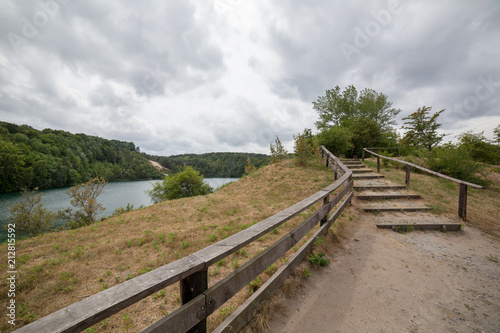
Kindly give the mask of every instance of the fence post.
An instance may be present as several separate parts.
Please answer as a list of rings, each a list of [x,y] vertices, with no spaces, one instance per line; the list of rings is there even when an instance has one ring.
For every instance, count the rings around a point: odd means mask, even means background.
[[[327,196],[323,198],[322,205],[322,207],[329,204],[329,195],[327,195]],[[325,224],[328,220],[327,215],[325,215],[325,216],[320,222],[320,224],[321,226]],[[336,172],[335,173],[336,175]]]
[[[396,157],[399,157],[399,148],[396,148]]]
[[[362,155],[362,161],[366,160],[365,159],[365,151],[363,148]]]
[[[466,221],[467,201],[467,185],[462,183],[460,183],[459,197],[458,210],[458,216],[464,220],[465,221]]]
[[[409,187],[410,181],[410,167],[407,163],[406,165],[406,172],[405,183],[407,187]]]
[[[380,158],[381,157],[377,156],[377,172],[380,173]]]
[[[180,281],[180,292],[182,306],[188,302],[194,298],[201,294],[208,289],[208,270],[203,270],[194,273]],[[187,332],[191,333],[206,333],[206,319],[205,318]]]

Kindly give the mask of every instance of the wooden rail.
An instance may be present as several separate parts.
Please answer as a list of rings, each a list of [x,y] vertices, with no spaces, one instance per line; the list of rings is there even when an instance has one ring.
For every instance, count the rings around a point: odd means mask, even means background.
[[[363,161],[365,156],[365,152],[369,153],[377,157],[377,172],[380,172],[380,159],[382,158],[406,165],[406,171],[405,180],[406,186],[409,186],[410,180],[411,167],[420,170],[438,177],[446,179],[460,184],[459,194],[458,209],[458,216],[466,222],[467,200],[467,188],[468,186],[479,189],[485,189],[484,187],[479,185],[468,182],[451,177],[428,169],[418,165],[412,163],[381,155],[374,152],[368,148],[363,148]]]
[[[190,255],[110,288],[48,315],[15,331],[19,333],[30,332],[79,332],[97,323],[154,293],[180,280],[182,306],[142,332],[206,332],[206,318],[277,260],[302,239],[316,224],[320,223],[320,227],[297,252],[242,305],[216,329],[216,332],[237,332],[247,324],[262,303],[273,294],[312,248],[317,238],[326,234],[353,196],[352,172],[336,157],[323,147],[320,148],[327,164],[335,173],[336,182],[296,204],[240,232]],[[297,227],[259,254],[208,289],[208,267],[271,231],[318,202],[322,202],[322,206]],[[337,190],[339,191],[330,200],[330,195]],[[335,208],[334,212],[328,217],[328,213]]]

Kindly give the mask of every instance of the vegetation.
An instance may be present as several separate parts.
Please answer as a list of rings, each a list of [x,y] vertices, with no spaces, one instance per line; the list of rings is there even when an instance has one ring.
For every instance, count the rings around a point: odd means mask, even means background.
[[[309,143],[307,139],[306,134],[298,134],[297,136],[293,136],[295,141],[294,146],[294,153],[297,159],[297,164],[301,166],[305,166],[309,158],[312,157],[313,148]]]
[[[498,144],[496,145],[500,145],[500,125],[499,125],[493,130],[494,136],[494,142]]]
[[[474,160],[490,164],[500,164],[500,146],[495,145],[487,140],[484,136],[484,132],[478,133],[474,133],[470,130],[459,135],[458,137],[460,141],[459,143],[459,147],[467,151]]]
[[[407,120],[403,128],[408,130],[400,141],[401,144],[410,146],[412,147],[428,149],[429,151],[438,144],[440,143],[445,134],[438,134],[437,130],[442,124],[437,123],[437,119],[441,113],[445,111],[444,109],[437,112],[430,116],[429,115],[429,111],[433,108],[424,106],[402,120]]]
[[[362,148],[375,146],[386,147],[395,145],[397,136],[392,126],[396,124],[395,117],[401,110],[392,108],[392,103],[385,94],[379,93],[371,89],[365,89],[358,93],[357,89],[351,85],[342,92],[338,86],[333,89],[327,90],[325,96],[320,96],[313,104],[313,108],[319,113],[319,120],[315,123],[319,131],[318,138],[320,144],[328,145],[338,154],[361,155]],[[336,148],[336,144],[341,144]]]
[[[152,201],[156,203],[164,201],[201,195],[205,195],[214,191],[208,184],[204,182],[203,176],[199,172],[188,166],[181,171],[175,174],[167,176],[164,178],[163,182],[155,184],[152,190],[147,193],[151,197]]]
[[[172,200],[138,210],[133,210],[81,228],[50,233],[16,242],[17,268],[19,275],[17,282],[16,303],[25,308],[19,310],[15,328],[8,325],[6,321],[0,322],[0,331],[9,332],[80,300],[82,295],[92,295],[145,272],[159,267],[195,252],[213,243],[207,242],[214,233],[219,241],[247,228],[317,192],[334,181],[334,174],[319,161],[310,160],[307,166],[298,168],[292,163],[276,163],[257,170],[242,179],[208,195]],[[97,332],[114,332],[125,326],[124,319],[133,324],[133,331],[140,331],[179,307],[179,284],[174,284],[93,326]],[[210,286],[234,270],[234,265],[240,267],[262,250],[296,227],[305,218],[297,216],[278,228],[278,233],[271,232],[261,240],[253,242],[225,259],[225,264],[210,266],[210,273],[218,266],[218,275],[208,275]],[[249,296],[248,286],[221,308],[237,307]],[[208,319],[209,331],[222,322],[225,314],[217,311]],[[0,286],[0,293],[7,294],[8,284],[3,282]],[[270,276],[264,271],[259,277],[263,284]],[[7,257],[7,247],[0,247],[0,255]],[[274,263],[277,270],[285,259]],[[319,208],[322,203],[318,203],[310,212]],[[140,318],[151,318],[147,322]],[[300,248],[302,241],[295,245]],[[286,257],[293,255],[292,250]],[[290,286],[290,290],[298,289]]]
[[[56,216],[56,215],[44,208],[42,203],[40,203],[43,194],[37,194],[36,189],[32,191],[25,189],[21,197],[16,204],[10,207],[11,216],[8,218],[16,225],[16,229],[27,233],[31,236],[36,236],[52,229]]]
[[[71,204],[75,207],[79,209],[71,216],[71,220],[79,226],[83,226],[93,224],[96,220],[97,215],[106,209],[101,204],[97,202],[97,198],[104,192],[104,188],[108,183],[102,178],[95,178],[85,183],[77,185],[69,189],[67,193],[71,198]]]
[[[245,173],[245,167],[248,163],[248,157],[255,168],[259,168],[268,164],[269,160],[269,156],[264,154],[242,153],[219,153],[193,154],[188,154],[169,156],[153,156],[145,154],[148,159],[158,162],[172,173],[176,173],[183,170],[184,166],[189,166],[198,171],[206,177],[233,178],[241,178]]]
[[[161,174],[149,164],[147,160],[133,143],[114,140],[108,140],[83,134],[73,134],[59,130],[44,129],[43,131],[38,131],[27,125],[17,125],[5,122],[0,122],[0,192],[15,192],[23,189],[63,187],[85,182],[96,177],[102,177],[109,181],[161,178]]]
[[[271,158],[271,162],[274,163],[280,162],[282,160],[287,158],[288,154],[288,153],[282,144],[279,138],[277,137],[276,136],[275,143],[275,144],[270,143]]]

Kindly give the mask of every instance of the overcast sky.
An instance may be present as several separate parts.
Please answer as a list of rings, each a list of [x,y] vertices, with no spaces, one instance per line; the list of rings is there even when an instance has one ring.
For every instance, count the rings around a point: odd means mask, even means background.
[[[226,151],[269,153],[269,145],[277,135],[292,151],[292,136],[308,128],[315,130],[314,122],[319,119],[311,104],[328,89],[353,85],[359,90],[371,88],[388,96],[394,107],[402,109],[397,122],[421,106],[432,106],[434,111],[447,110],[438,118],[448,141],[465,130],[484,131],[486,137],[492,138],[492,131],[500,122],[500,0],[365,1],[297,0],[283,1],[244,0],[154,1],[50,0],[34,1],[0,0],[0,120],[29,125],[38,129],[50,128],[133,142],[146,152],[161,155]]]

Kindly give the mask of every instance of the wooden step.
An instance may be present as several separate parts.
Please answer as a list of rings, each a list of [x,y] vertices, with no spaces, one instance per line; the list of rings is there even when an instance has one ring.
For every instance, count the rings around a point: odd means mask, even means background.
[[[382,200],[401,199],[420,199],[421,197],[420,195],[416,194],[370,194],[366,195],[360,194],[355,196],[361,200]]]
[[[356,165],[358,164],[354,165],[345,165],[350,169],[357,169],[364,168],[367,167],[363,164]]]
[[[368,173],[372,173],[374,171],[371,169],[355,169],[351,170],[353,173],[354,174]]]
[[[366,212],[408,212],[427,211],[432,209],[430,207],[418,206],[413,207],[409,206],[405,207],[395,207],[380,206],[376,207],[367,207],[362,209]]]
[[[353,179],[375,179],[384,178],[384,176],[383,175],[375,174],[354,174],[352,175]]]
[[[363,163],[358,161],[359,162],[355,161],[341,161],[343,164],[348,165],[364,165]]]
[[[398,224],[376,224],[377,228],[390,229],[397,231],[425,230],[431,230],[452,231],[459,231],[463,230],[463,225],[458,223],[431,224],[427,223],[422,223],[406,224],[402,223]]]
[[[365,186],[362,185],[358,186],[353,186],[354,190],[383,190],[400,189],[404,189],[408,188],[404,185],[367,185]]]

